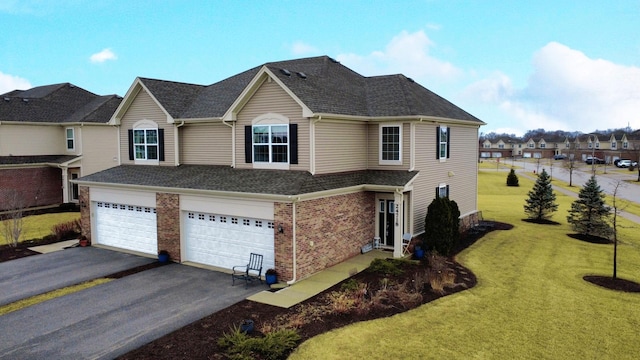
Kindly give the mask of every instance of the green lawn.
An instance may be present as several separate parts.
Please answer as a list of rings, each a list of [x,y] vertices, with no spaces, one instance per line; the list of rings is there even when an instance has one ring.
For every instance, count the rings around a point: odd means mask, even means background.
[[[566,222],[566,215],[573,198],[557,193],[559,210],[553,218],[562,225],[536,225],[522,221],[524,199],[534,182],[520,177],[520,188],[505,187],[506,172],[479,172],[479,206],[486,218],[514,224],[513,230],[492,232],[458,256],[458,260],[473,271],[478,277],[478,285],[472,289],[443,298],[408,312],[388,318],[356,324],[318,336],[302,344],[291,359],[533,359],[638,359],[637,343],[640,326],[640,294],[630,294],[605,290],[582,280],[583,276],[589,274],[611,275],[613,246],[584,243],[566,236],[572,231]],[[619,247],[618,276],[640,283],[640,240],[637,235],[639,226],[623,219],[620,237],[624,244]]]
[[[20,241],[42,238],[52,233],[51,229],[54,225],[80,219],[80,212],[63,212],[61,213],[56,213],[37,215],[24,217],[22,236],[21,236]],[[6,244],[6,240],[4,234],[4,227],[0,223],[0,245]]]

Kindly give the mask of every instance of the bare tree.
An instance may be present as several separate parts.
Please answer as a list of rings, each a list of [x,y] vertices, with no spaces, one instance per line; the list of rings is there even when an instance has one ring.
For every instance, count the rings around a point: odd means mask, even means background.
[[[575,151],[573,151],[569,153],[569,155],[563,161],[563,165],[568,172],[569,174],[569,187],[573,186],[572,183],[572,178],[574,170],[576,170],[577,166],[575,156]]]
[[[618,180],[615,185],[612,196],[612,207],[613,211],[612,226],[614,244],[613,261],[613,279],[617,279],[617,250],[618,240],[617,231],[618,227],[617,220],[617,216],[619,212],[624,210],[630,203],[619,201],[618,196],[617,198],[619,188],[624,185],[621,180]]]
[[[23,218],[24,200],[17,190],[9,190],[4,192],[3,197],[3,201],[7,209],[8,209],[3,217],[2,226],[3,234],[8,244],[13,247],[16,247],[23,232]]]

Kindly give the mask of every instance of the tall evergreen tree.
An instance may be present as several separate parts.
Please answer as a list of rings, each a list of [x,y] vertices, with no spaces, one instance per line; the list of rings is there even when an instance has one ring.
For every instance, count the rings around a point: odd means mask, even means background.
[[[434,199],[428,207],[427,214],[425,218],[425,232],[424,237],[425,245],[428,249],[437,251],[439,254],[447,256],[457,244],[459,240],[459,222],[460,212],[457,203],[447,197],[440,197]]]
[[[574,230],[581,234],[592,236],[608,237],[612,231],[608,221],[611,209],[605,203],[605,195],[598,184],[595,176],[592,176],[580,191],[577,199],[572,204],[567,217],[567,221],[572,225]]]
[[[555,201],[556,197],[553,191],[550,178],[545,169],[543,169],[535,183],[533,189],[528,194],[528,198],[524,207],[525,212],[530,219],[537,220],[546,220],[550,218],[553,212],[557,211],[558,206]]]

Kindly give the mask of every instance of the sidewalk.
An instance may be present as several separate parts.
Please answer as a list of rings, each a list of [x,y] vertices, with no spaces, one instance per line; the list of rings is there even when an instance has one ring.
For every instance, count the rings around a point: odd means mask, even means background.
[[[373,250],[363,254],[358,255],[341,263],[326,269],[307,278],[275,292],[266,290],[246,298],[250,300],[279,307],[288,308],[314,296],[338,283],[367,268],[373,259],[392,257],[392,252],[380,250]]]
[[[70,240],[44,245],[30,247],[27,249],[41,253],[48,253],[63,250],[66,248],[71,247],[78,244],[78,240]]]

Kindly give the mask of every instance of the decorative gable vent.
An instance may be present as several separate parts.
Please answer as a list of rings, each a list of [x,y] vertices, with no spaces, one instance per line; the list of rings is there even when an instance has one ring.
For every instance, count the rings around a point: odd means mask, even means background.
[[[280,69],[280,72],[285,75],[288,76],[292,75],[291,74],[291,72],[289,70],[285,69]]]

